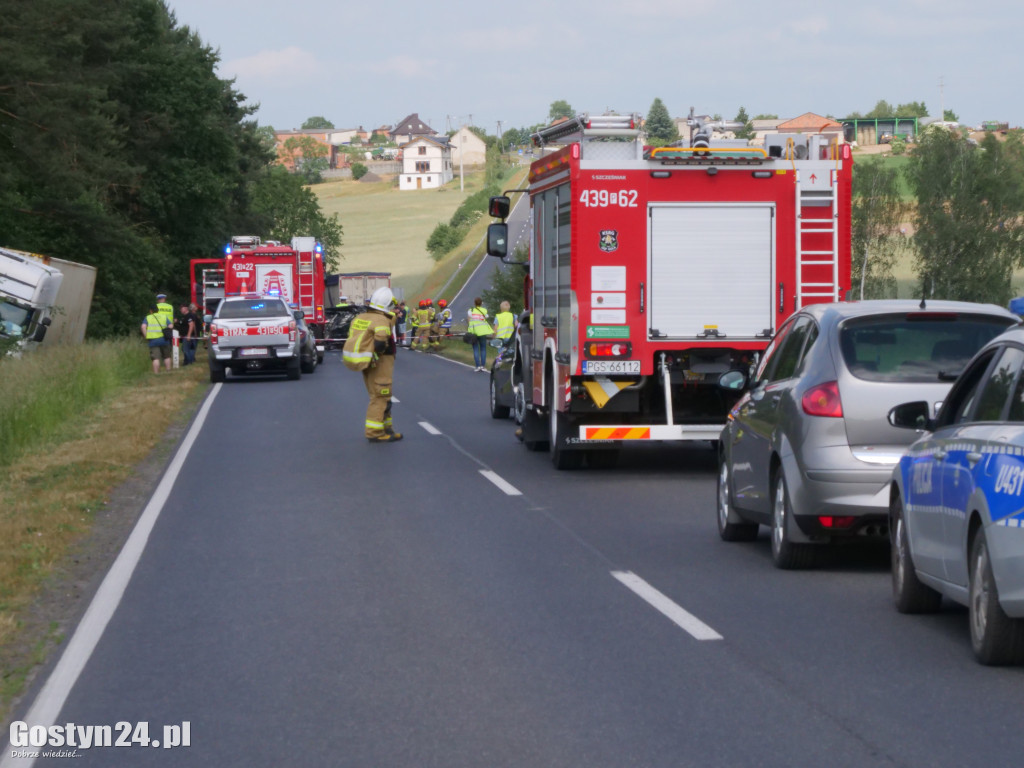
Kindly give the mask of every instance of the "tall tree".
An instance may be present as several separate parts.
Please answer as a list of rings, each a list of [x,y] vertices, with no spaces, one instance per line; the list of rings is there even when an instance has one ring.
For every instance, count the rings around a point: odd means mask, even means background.
[[[854,164],[852,219],[853,289],[860,299],[896,298],[896,283],[893,270],[899,250],[904,246],[903,237],[899,232],[900,225],[907,213],[907,204],[901,199],[898,170],[886,165],[878,157]]]
[[[752,138],[754,134],[751,121],[744,107],[740,106],[738,111],[734,119],[735,121],[743,124],[743,128],[740,130],[735,132],[736,138],[748,139]]]
[[[186,27],[179,27],[163,0],[49,0],[37,3],[0,0],[0,50],[4,51],[0,81],[0,243],[97,266],[97,284],[89,330],[90,336],[130,332],[158,288],[182,297],[188,294],[187,259],[212,254],[229,235],[249,228],[252,182],[273,158],[241,94],[215,74],[219,56]]]
[[[679,140],[679,134],[675,123],[672,119],[667,108],[657,96],[652,103],[645,122],[645,128],[648,138],[648,143],[653,146],[663,146]]]
[[[322,180],[321,173],[328,168],[329,162],[327,158],[328,148],[323,144],[312,137],[308,136],[291,136],[283,142],[283,157],[288,159],[294,170],[298,174],[308,183],[317,183]]]
[[[871,118],[875,118],[890,117],[894,116],[894,108],[884,99],[878,101],[873,109],[867,113],[866,117]]]
[[[304,121],[301,126],[301,129],[305,130],[328,129],[334,129],[335,125],[323,116],[311,116]]]
[[[552,122],[561,118],[570,118],[576,115],[569,103],[564,100],[557,100],[551,103],[549,110],[549,121]]]
[[[908,165],[908,179],[917,196],[914,243],[917,250],[916,265],[923,295],[939,298],[989,302],[1005,305],[1011,296],[1011,279],[1014,269],[1024,265],[1024,230],[1021,223],[1024,212],[1024,146],[1019,135],[1002,142],[990,134],[975,148],[955,131],[932,130],[923,133]]]

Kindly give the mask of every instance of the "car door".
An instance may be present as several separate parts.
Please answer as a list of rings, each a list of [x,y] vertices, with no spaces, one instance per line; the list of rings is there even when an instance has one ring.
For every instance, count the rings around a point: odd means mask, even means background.
[[[982,380],[973,412],[965,422],[957,426],[952,435],[942,470],[943,541],[941,553],[947,580],[966,588],[968,580],[966,541],[970,514],[980,502],[974,498],[976,489],[995,491],[997,496],[1007,495],[1007,490],[1015,497],[1020,487],[1020,457],[1003,456],[1010,433],[1006,424],[1011,395],[1014,391],[1024,363],[1024,350],[1010,345],[1001,348]]]
[[[733,467],[734,502],[737,507],[767,515],[770,508],[770,460],[784,402],[795,381],[794,376],[801,361],[806,340],[817,328],[807,315],[798,315],[782,329],[768,349],[755,377],[754,387],[736,409],[731,448]]]
[[[978,393],[997,351],[993,349],[985,352],[968,367],[951,390],[938,417],[934,432],[914,446],[907,456],[909,467],[904,479],[905,512],[908,536],[915,566],[918,570],[943,580],[948,579],[945,564],[945,510],[942,497],[943,475],[949,468],[946,462],[960,428],[972,418]]]

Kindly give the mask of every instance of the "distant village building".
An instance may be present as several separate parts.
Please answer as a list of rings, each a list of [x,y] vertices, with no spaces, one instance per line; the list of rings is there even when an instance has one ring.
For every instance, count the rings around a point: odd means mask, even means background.
[[[399,190],[409,190],[439,188],[453,179],[453,170],[450,147],[447,136],[423,135],[399,145],[402,152],[402,172],[399,178]]]
[[[338,133],[332,129],[303,129],[301,130],[275,131],[275,148],[277,156],[277,162],[292,171],[296,170],[296,161],[301,161],[302,155],[301,148],[293,151],[284,146],[289,139],[294,138],[310,137],[320,144],[324,145],[327,150],[326,158],[328,162],[328,168],[337,168],[338,156],[337,145],[332,142],[332,135]]]
[[[454,167],[476,165],[483,165],[486,161],[486,144],[479,136],[467,127],[463,126],[448,140],[452,148],[452,154],[451,159]]]
[[[401,121],[389,132],[389,138],[397,144],[400,145],[410,142],[419,137],[429,136],[437,136],[438,132],[434,130],[421,119],[417,113],[413,113]]]
[[[776,129],[777,133],[814,133],[839,134],[839,140],[843,141],[843,127],[840,122],[809,112],[794,118],[780,122]]]

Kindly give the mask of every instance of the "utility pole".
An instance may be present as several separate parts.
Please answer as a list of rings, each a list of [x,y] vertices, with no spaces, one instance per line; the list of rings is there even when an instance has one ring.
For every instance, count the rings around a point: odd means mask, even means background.
[[[499,150],[499,154],[503,154],[504,148],[502,140],[502,121],[498,119],[497,124],[497,135]]]

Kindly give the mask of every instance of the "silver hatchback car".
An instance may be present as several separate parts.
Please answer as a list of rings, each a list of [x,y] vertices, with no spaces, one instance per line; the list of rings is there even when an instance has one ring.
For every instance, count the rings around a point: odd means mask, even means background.
[[[894,406],[913,400],[927,400],[937,410],[959,372],[982,346],[1017,321],[1017,316],[997,306],[959,302],[888,300],[810,305],[786,320],[765,352],[750,382],[742,371],[723,374],[721,385],[728,389],[750,387],[733,408],[720,438],[717,513],[719,535],[726,541],[754,540],[760,524],[770,526],[772,562],[781,569],[812,566],[818,545],[856,536],[888,536],[889,487],[894,467],[916,435],[889,423],[887,415]]]

